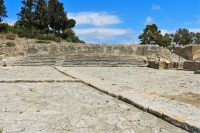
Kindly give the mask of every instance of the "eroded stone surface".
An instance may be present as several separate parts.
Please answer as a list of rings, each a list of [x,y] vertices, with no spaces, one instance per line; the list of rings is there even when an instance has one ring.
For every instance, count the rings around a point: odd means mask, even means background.
[[[96,132],[103,133],[113,132],[118,133],[157,133],[161,132],[172,133],[186,132],[154,116],[144,112],[132,106],[100,92],[81,83],[75,82],[70,83],[68,82],[65,83],[9,83],[11,84],[4,83],[0,83],[0,99],[1,103],[0,110],[0,130],[2,127],[4,133],[16,133],[21,132],[28,133],[32,132],[37,133],[64,133],[68,132],[83,133],[92,133]],[[35,68],[31,69],[31,67],[27,68],[25,66],[23,70],[19,70],[24,72],[24,79],[32,77],[36,79],[50,75],[54,72],[55,69],[41,69],[46,71],[42,73],[36,78],[38,70],[34,73]],[[7,77],[12,78],[14,74],[10,72],[6,73]],[[16,66],[9,71],[18,70]],[[60,75],[63,78],[58,71],[58,80]]]
[[[73,79],[62,74],[57,71],[52,67],[44,67],[46,66],[40,67],[25,67],[19,66],[21,67],[0,67],[0,81],[18,80],[51,80],[71,80]]]
[[[80,68],[65,68],[57,67],[60,69],[73,76],[78,78],[83,81],[87,84],[91,85],[105,93],[126,99],[132,102],[132,104],[149,112],[160,116],[166,118],[166,120],[171,122],[191,132],[200,132],[200,111],[198,101],[200,92],[199,89],[200,82],[199,79],[199,75],[194,75],[193,72],[175,71],[167,71],[165,70],[157,71],[153,69],[143,68]],[[188,93],[190,95],[184,95]]]
[[[46,83],[32,84],[0,84],[0,99],[1,103],[0,110],[0,127],[2,127],[4,132],[59,132],[57,133],[66,132],[106,132],[131,132],[140,133],[147,132],[151,133],[152,132],[156,133],[161,132],[184,132],[184,131],[173,126],[147,113],[141,111],[137,109],[132,106],[106,95],[99,92],[80,83],[58,83],[50,84]]]
[[[68,70],[85,75],[89,76],[90,77],[95,77],[102,80],[103,81],[108,81],[112,83],[116,86],[114,91],[119,92],[123,87],[123,91],[128,91],[133,90],[137,92],[145,93],[146,94],[167,95],[179,95],[183,93],[190,92],[194,93],[195,94],[200,94],[200,88],[199,90],[200,82],[200,75],[194,75],[194,72],[187,71],[167,70],[156,70],[148,68],[130,67],[116,67],[112,68],[106,67],[69,67],[67,68],[63,68],[63,70]]]

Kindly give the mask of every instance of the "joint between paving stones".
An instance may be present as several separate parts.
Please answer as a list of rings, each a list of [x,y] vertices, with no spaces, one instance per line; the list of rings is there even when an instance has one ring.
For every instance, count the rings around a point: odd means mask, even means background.
[[[54,67],[57,70],[67,76],[74,77],[72,78],[79,79],[80,81],[80,82],[90,87],[103,93],[118,99],[137,108],[141,110],[151,114],[163,120],[168,122],[173,125],[189,132],[194,133],[200,133],[200,128],[196,127],[184,122],[179,121],[167,115],[151,109],[145,107],[124,97],[119,95],[117,95],[113,93],[111,93],[94,85],[93,85],[90,83],[85,82],[84,80],[80,79],[79,78],[65,72],[64,72],[58,68]]]

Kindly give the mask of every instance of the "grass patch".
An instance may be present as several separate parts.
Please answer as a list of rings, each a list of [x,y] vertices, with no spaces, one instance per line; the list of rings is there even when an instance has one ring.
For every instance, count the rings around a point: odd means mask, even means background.
[[[59,37],[57,37],[53,35],[41,35],[36,37],[38,38],[36,39],[40,40],[45,41],[43,40],[49,41],[53,41],[58,43],[61,42],[61,38]]]
[[[37,40],[36,43],[48,44],[52,42],[45,40]]]
[[[3,133],[3,129],[1,127],[0,129],[0,133]]]

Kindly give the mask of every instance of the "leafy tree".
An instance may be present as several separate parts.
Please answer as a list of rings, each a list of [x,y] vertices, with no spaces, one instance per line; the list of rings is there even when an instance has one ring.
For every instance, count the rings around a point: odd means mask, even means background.
[[[22,3],[23,7],[21,7],[21,9],[20,13],[16,14],[19,16],[19,19],[18,23],[21,27],[32,28],[34,21],[34,10],[33,12],[35,0],[22,0]]]
[[[141,44],[158,44],[161,38],[162,38],[161,32],[162,31],[158,30],[158,28],[156,24],[151,24],[153,25],[147,25],[145,29],[144,28],[143,32],[139,37],[140,41],[141,39]]]
[[[67,22],[66,28],[70,28],[70,29],[74,27],[75,27],[76,23],[77,22],[73,19],[69,19]]]
[[[49,0],[48,5],[48,11],[50,18],[50,26],[55,32],[60,33],[60,32],[65,30],[67,28],[67,24],[68,20],[66,13],[64,10],[64,7],[62,3],[61,3],[57,0]]]
[[[164,46],[165,47],[170,46],[172,42],[172,38],[171,38],[170,34],[166,34],[159,39],[159,44],[158,42],[159,46]]]
[[[199,32],[195,34],[194,43],[195,44],[200,44],[200,33]]]
[[[178,29],[174,35],[173,42],[174,42],[178,45],[187,45],[191,43],[192,43],[193,36],[192,33],[190,33],[188,29]]]
[[[4,4],[4,0],[0,0],[0,23],[2,20],[2,18],[7,17],[6,13],[7,15],[7,11],[6,8]]]
[[[37,0],[36,2],[34,16],[34,23],[35,27],[39,29],[40,30],[48,30],[49,21],[49,17],[47,8],[47,4],[46,0]]]
[[[22,0],[22,5],[23,5],[19,14],[18,13],[19,19],[14,26],[17,27],[17,31],[18,35],[22,37],[33,38],[38,38],[42,39],[51,40],[58,42],[61,40],[60,38],[73,42],[82,42],[75,34],[72,28],[75,26],[76,22],[75,20],[67,18],[67,14],[64,10],[64,8],[63,4],[58,1],[60,0],[48,0],[48,3],[47,0]],[[49,33],[50,29],[54,34]],[[44,35],[44,33],[48,33],[48,35]]]

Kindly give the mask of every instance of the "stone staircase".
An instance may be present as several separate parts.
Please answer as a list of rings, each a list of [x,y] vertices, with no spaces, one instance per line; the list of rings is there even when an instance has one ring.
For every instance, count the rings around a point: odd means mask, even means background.
[[[13,64],[11,65],[16,66],[61,66],[65,67],[80,66],[86,67],[97,66],[101,67],[103,66],[107,67],[130,66],[147,66],[146,61],[144,58],[131,56],[122,56],[104,55],[67,55],[63,56],[47,55],[30,55],[19,59]]]
[[[95,55],[91,56],[81,55],[75,55],[73,56],[66,56],[65,58],[62,66],[66,67],[77,66],[89,67],[90,66],[103,66],[108,67],[129,66],[147,66],[147,65],[144,59],[138,57],[128,56],[121,56],[103,55]]]
[[[57,60],[57,58],[55,57],[40,55],[30,55],[32,56],[27,56],[19,59],[15,62],[11,65],[13,66],[52,66],[56,64]]]

